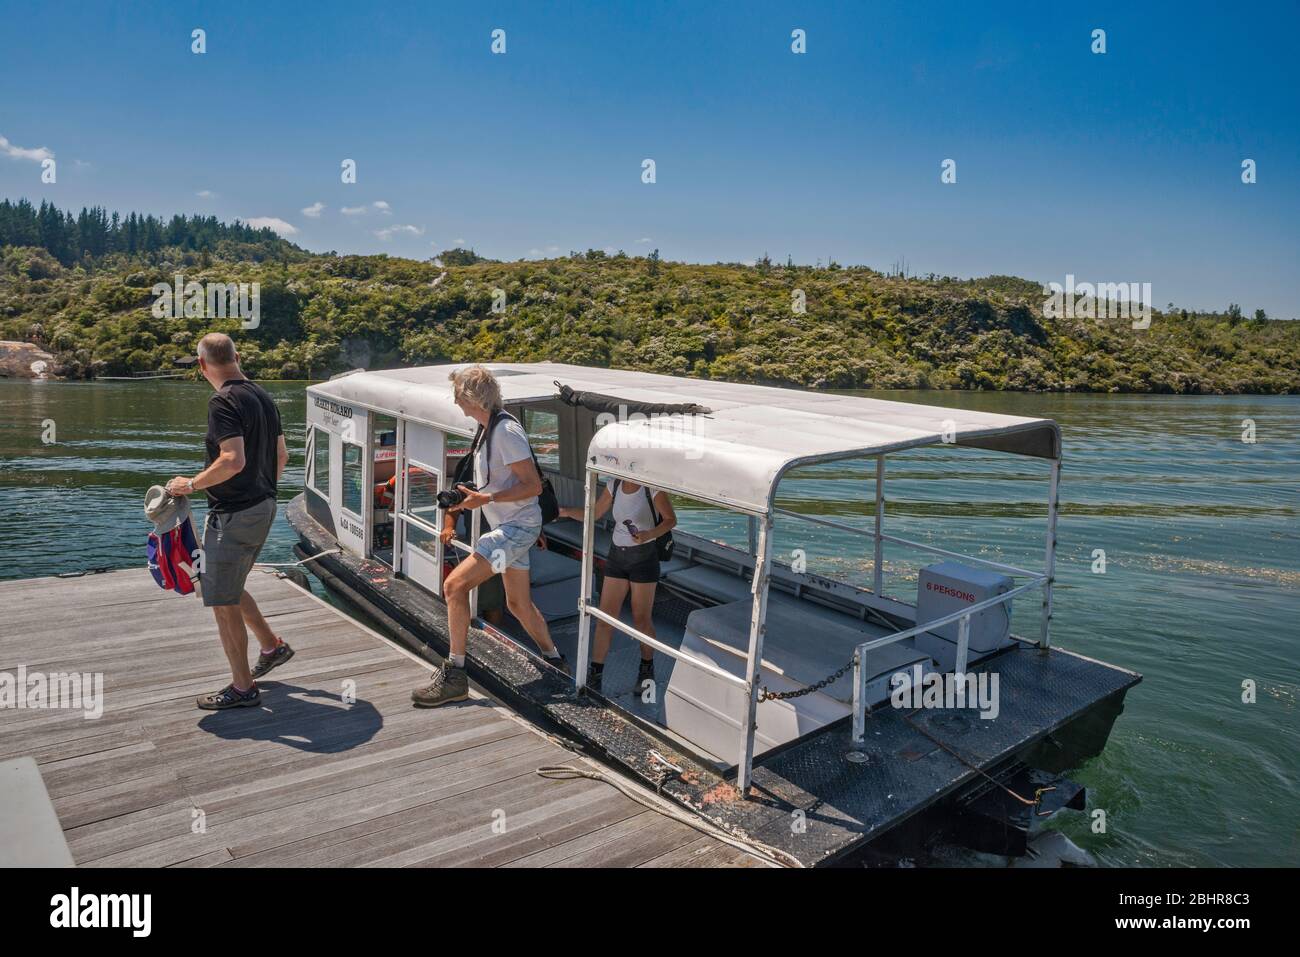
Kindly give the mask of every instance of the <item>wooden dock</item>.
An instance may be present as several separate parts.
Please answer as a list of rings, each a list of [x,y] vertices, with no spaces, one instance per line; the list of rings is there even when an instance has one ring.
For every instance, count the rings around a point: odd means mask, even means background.
[[[197,711],[193,699],[230,681],[211,613],[196,599],[161,591],[143,568],[68,579],[51,578],[0,582],[0,673],[102,673],[103,715],[92,719],[73,709],[0,709],[0,761],[29,756],[36,761],[73,858],[80,866],[452,866],[641,867],[764,866],[750,855],[647,808],[600,780],[542,778],[535,770],[543,765],[587,765],[499,704],[477,692],[469,701],[431,711],[412,708],[409,691],[427,678],[428,667],[378,634],[283,578],[255,571],[248,586],[279,634],[295,648],[296,657],[263,680],[263,706],[217,713]]]

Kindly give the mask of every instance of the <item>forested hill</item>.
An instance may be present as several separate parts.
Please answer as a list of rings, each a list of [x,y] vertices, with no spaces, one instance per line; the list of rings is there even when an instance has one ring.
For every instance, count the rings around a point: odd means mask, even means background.
[[[199,335],[217,328],[234,333],[249,374],[264,378],[318,378],[349,368],[478,360],[559,361],[725,379],[838,388],[952,388],[1075,391],[1300,393],[1300,322],[1243,317],[1235,307],[1217,315],[1156,310],[1148,330],[1134,330],[1129,319],[1045,318],[1042,285],[1008,276],[968,280],[890,276],[868,268],[725,264],[692,265],[590,251],[548,261],[492,262],[463,251],[445,255],[442,264],[379,256],[314,255],[262,232],[198,217],[144,226],[146,240],[130,251],[129,226],[100,212],[91,217],[115,238],[100,256],[83,243],[62,255],[29,241],[0,248],[0,339],[32,342],[56,355],[56,371],[72,377],[167,368],[178,358],[192,356]],[[185,282],[260,283],[260,327],[244,332],[236,319],[155,318],[153,285],[173,282],[180,272]]]
[[[214,216],[173,216],[168,222],[152,215],[108,213],[103,207],[83,208],[78,216],[60,210],[50,203],[42,202],[38,208],[25,199],[14,202],[7,200],[0,202],[0,246],[23,246],[43,248],[64,267],[85,262],[89,268],[93,262],[115,254],[151,256],[167,249],[190,251],[206,250],[232,259],[260,260],[273,255],[289,255],[304,252],[281,238],[269,228],[255,228],[239,222],[230,225],[219,222]]]

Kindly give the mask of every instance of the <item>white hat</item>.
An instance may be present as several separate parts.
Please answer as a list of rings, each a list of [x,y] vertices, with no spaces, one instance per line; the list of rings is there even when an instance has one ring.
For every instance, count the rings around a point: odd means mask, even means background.
[[[154,524],[156,533],[160,535],[172,529],[191,516],[189,501],[185,496],[178,497],[171,495],[163,486],[155,485],[150,487],[146,494],[144,509],[146,517]]]

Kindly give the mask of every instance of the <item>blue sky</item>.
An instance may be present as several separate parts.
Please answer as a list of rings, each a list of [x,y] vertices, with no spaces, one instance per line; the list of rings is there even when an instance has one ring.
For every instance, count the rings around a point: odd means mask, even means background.
[[[497,258],[537,257],[596,247],[688,261],[819,260],[964,276],[1010,273],[1042,281],[1151,282],[1155,303],[1300,315],[1300,4],[864,3],[436,3],[24,3],[0,2],[0,195],[116,209],[282,220],[305,248],[426,257],[459,241]],[[42,184],[33,151],[45,148],[58,161],[58,183]],[[339,182],[345,157],[358,163],[357,184]],[[195,27],[207,30],[207,53],[189,52]],[[807,54],[791,53],[791,30],[806,30]],[[1256,160],[1258,183],[1241,183],[1241,161]],[[940,183],[941,162],[956,160],[957,183]],[[1106,54],[1090,52],[1093,29],[1106,29]],[[640,182],[644,158],[655,159],[657,183]],[[506,54],[489,51],[495,28],[506,30]]]

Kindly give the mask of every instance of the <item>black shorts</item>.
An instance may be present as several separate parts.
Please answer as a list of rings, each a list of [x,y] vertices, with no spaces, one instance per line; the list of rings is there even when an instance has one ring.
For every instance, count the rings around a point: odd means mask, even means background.
[[[634,583],[657,583],[660,576],[660,565],[656,542],[652,541],[638,545],[625,547],[611,544],[605,567],[605,577],[627,580]]]

